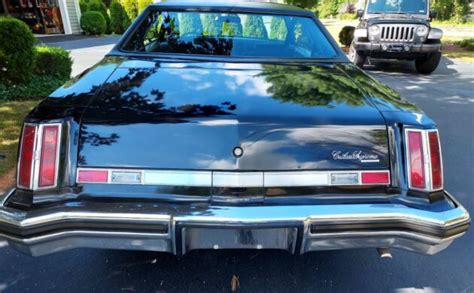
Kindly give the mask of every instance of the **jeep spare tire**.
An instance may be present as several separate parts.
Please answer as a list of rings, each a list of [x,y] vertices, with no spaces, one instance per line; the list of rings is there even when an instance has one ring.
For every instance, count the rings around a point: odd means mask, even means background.
[[[430,54],[423,58],[416,59],[415,62],[416,69],[418,73],[423,74],[430,74],[434,72],[438,66],[441,60],[442,54],[441,52],[435,52]]]

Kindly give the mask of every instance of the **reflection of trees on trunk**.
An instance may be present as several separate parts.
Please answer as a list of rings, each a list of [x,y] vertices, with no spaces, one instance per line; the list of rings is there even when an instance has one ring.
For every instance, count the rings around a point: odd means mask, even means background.
[[[160,69],[152,68],[154,69],[128,69],[128,73],[123,76],[104,85],[99,98],[97,98],[88,111],[88,116],[95,121],[105,119],[110,124],[149,123],[182,123],[187,122],[189,118],[207,117],[225,115],[230,115],[232,111],[236,110],[236,105],[224,100],[220,105],[185,104],[175,107],[167,107],[163,101],[166,93],[158,88],[146,91],[142,85]]]
[[[271,85],[268,91],[274,95],[274,98],[285,102],[295,103],[307,106],[326,106],[330,107],[335,103],[344,104],[352,106],[362,106],[365,102],[361,92],[351,79],[334,70],[329,70],[323,66],[302,68],[298,68],[298,70],[291,70],[288,66],[274,65],[264,65],[264,71],[261,75]]]
[[[116,142],[117,142],[120,137],[119,135],[115,133],[111,133],[110,135],[106,136],[102,133],[102,135],[97,133],[88,131],[88,127],[83,125],[81,128],[81,142],[79,148],[80,152],[83,148],[84,143],[85,144],[89,144],[96,147],[104,145],[110,145]],[[81,165],[85,165],[86,161],[84,157],[80,155],[78,159],[78,164]]]
[[[403,98],[394,90],[387,86],[381,82],[365,74],[361,71],[355,68],[351,65],[341,65],[344,71],[346,71],[363,90],[370,96],[376,99],[379,99],[388,103],[403,110],[414,112],[418,112],[420,111],[417,106],[416,106],[407,100]]]

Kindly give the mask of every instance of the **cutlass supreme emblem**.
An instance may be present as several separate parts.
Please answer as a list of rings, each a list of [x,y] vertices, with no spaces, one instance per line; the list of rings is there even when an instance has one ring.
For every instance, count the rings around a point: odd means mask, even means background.
[[[333,160],[357,160],[361,162],[362,163],[376,163],[380,162],[378,155],[371,154],[367,154],[361,151],[347,152],[337,151],[333,151],[332,154]]]

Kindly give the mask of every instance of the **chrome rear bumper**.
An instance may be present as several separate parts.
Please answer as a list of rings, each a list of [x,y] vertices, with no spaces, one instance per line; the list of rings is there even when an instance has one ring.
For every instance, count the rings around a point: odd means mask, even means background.
[[[426,254],[434,254],[448,247],[453,240],[463,235],[469,227],[470,219],[468,212],[448,194],[453,203],[453,208],[443,212],[438,212],[416,209],[400,204],[370,204],[291,206],[220,206],[205,204],[173,204],[103,203],[71,204],[26,212],[3,206],[7,196],[0,197],[0,238],[4,238],[17,249],[35,256],[39,256],[75,248],[94,248],[157,251],[181,254],[197,249],[283,249],[295,254],[302,254],[310,251],[378,247],[403,249]]]

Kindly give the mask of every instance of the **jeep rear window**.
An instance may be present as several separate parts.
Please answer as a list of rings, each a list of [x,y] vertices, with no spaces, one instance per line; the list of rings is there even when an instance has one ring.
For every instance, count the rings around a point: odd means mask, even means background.
[[[337,53],[325,35],[313,19],[306,17],[238,13],[204,12],[180,12],[151,10],[122,48],[124,51],[151,53],[202,55],[239,57],[293,59],[323,59],[336,57]]]

